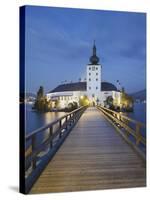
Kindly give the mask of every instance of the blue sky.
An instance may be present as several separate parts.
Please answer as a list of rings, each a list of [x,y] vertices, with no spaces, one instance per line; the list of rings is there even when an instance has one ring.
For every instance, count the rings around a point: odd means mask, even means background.
[[[26,40],[25,47],[26,86],[26,91],[36,93],[40,85],[44,86],[45,92],[49,91],[65,80],[68,82],[77,82],[80,77],[85,79],[85,74],[86,66],[89,62],[89,58],[92,53],[93,40],[96,39],[97,55],[99,56],[102,67],[102,80],[116,84],[116,80],[120,80],[121,86],[125,87],[126,91],[130,93],[144,89],[146,87],[145,83],[146,63],[146,15],[142,13],[136,13],[92,10],[56,8],[45,7],[27,6],[26,9]]]

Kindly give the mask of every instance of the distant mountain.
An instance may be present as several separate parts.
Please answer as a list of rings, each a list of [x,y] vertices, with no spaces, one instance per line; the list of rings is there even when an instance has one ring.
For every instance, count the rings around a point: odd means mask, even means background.
[[[32,93],[27,93],[25,94],[21,92],[20,95],[20,102],[29,101],[34,101],[36,99],[36,95]],[[25,98],[25,99],[24,100],[24,98]]]
[[[36,95],[33,93],[28,93],[27,91],[26,96],[26,98],[33,97],[31,98],[36,98]]]
[[[146,100],[146,89],[143,90],[130,94],[134,99],[135,100],[140,100],[141,101]]]

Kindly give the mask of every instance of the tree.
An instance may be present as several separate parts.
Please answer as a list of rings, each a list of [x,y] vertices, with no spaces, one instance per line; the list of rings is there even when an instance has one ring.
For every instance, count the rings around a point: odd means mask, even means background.
[[[44,97],[44,90],[43,86],[40,86],[40,87],[37,93],[37,99],[39,99],[39,100]]]
[[[128,111],[132,111],[133,109],[133,105],[134,101],[132,97],[125,92],[124,88],[123,87],[121,94],[121,99],[120,103],[122,108]]]
[[[45,111],[48,111],[49,109],[49,102],[48,102],[46,97],[44,95],[44,89],[41,85],[39,89],[39,91],[38,89],[36,100],[34,106],[32,107],[38,111],[43,111],[41,112]]]
[[[113,100],[112,96],[108,96],[106,100],[106,103],[109,107],[110,108],[114,107],[113,106]]]
[[[78,107],[78,103],[74,101],[73,102],[73,109],[77,109]]]
[[[68,105],[68,107],[69,111],[70,111],[74,110],[78,108],[78,106],[77,102],[73,101],[74,102],[70,102]]]
[[[79,100],[79,105],[82,106],[86,106],[90,104],[88,103],[90,103],[88,98],[85,94],[84,96],[81,96]]]

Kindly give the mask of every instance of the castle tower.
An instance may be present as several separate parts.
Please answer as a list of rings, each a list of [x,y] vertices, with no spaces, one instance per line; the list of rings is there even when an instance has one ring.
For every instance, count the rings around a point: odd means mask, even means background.
[[[95,42],[94,40],[93,50],[93,54],[90,58],[89,61],[90,59],[90,64],[87,65],[87,93],[88,97],[90,100],[91,104],[96,105],[98,103],[100,103],[101,84],[101,65],[99,63],[99,59],[96,54],[96,47]]]

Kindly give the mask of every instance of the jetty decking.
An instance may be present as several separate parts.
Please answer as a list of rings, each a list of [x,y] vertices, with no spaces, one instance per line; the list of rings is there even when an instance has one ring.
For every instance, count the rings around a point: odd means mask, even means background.
[[[145,164],[141,158],[125,140],[119,135],[115,129],[104,117],[102,113],[95,108],[88,108],[83,114],[80,119],[67,138],[56,154],[47,166],[31,189],[30,193],[64,192],[71,191],[96,190],[99,189],[119,188],[132,187],[141,187],[146,185],[146,173]]]

